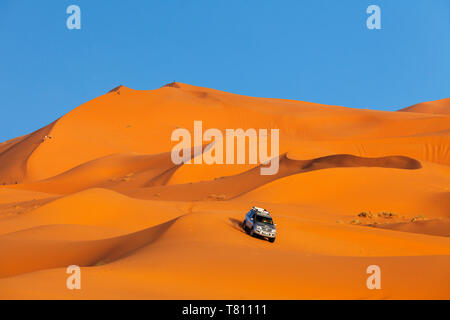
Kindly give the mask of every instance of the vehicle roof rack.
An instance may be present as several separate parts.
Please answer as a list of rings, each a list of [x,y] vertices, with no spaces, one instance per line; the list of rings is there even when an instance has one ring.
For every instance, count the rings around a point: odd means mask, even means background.
[[[254,206],[251,208],[258,213],[266,216],[270,216],[270,214],[266,209]]]

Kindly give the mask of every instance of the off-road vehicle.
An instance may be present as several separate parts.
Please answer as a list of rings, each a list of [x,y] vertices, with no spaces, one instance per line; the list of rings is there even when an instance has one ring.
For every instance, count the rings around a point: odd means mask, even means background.
[[[254,237],[258,236],[266,238],[271,242],[274,242],[276,237],[276,224],[273,223],[273,219],[268,211],[262,208],[256,207],[252,207],[252,209],[247,213],[242,225],[246,233]]]

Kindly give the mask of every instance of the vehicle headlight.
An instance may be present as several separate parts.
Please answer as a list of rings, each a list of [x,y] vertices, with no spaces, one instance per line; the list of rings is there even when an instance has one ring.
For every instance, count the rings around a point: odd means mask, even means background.
[[[256,230],[261,231],[262,230],[261,226],[256,226]]]

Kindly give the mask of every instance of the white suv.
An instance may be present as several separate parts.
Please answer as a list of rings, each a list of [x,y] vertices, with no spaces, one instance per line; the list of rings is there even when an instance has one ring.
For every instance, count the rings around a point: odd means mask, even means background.
[[[252,209],[247,213],[242,225],[247,234],[249,234],[252,236],[260,236],[266,238],[273,243],[276,237],[276,224],[273,223],[273,219],[268,211],[262,208],[256,207],[252,207]]]

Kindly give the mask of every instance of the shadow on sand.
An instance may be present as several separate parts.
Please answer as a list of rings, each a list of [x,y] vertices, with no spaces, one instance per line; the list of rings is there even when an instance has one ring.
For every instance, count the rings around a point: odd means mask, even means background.
[[[230,223],[231,221],[231,226],[235,229],[239,230],[241,232],[245,233],[245,231],[243,229],[242,221],[240,220],[238,220],[234,218],[229,218]]]

